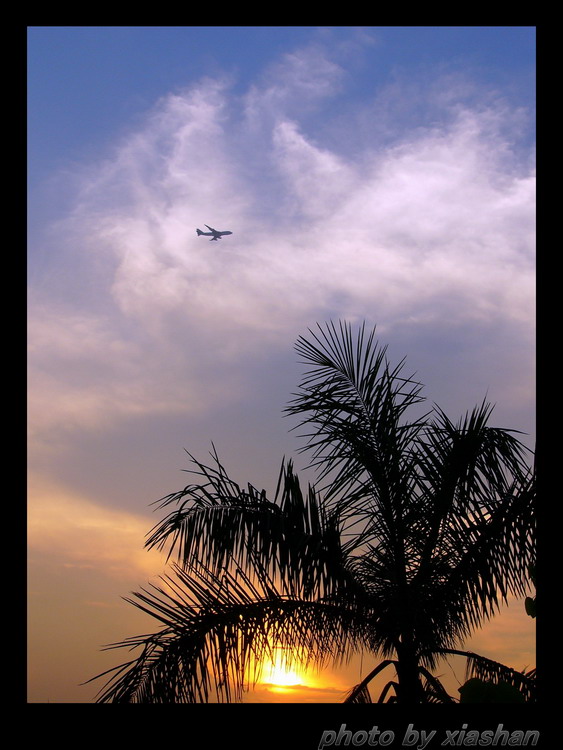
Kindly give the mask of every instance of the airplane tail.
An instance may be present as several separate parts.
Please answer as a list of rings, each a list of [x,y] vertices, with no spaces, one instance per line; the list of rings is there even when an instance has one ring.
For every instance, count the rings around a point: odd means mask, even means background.
[[[196,232],[198,236],[205,234],[203,231],[198,228],[197,230],[196,228]]]

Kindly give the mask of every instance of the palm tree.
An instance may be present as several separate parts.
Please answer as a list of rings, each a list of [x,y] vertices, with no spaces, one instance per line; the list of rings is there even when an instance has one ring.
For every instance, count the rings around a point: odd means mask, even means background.
[[[303,451],[310,451],[319,483],[303,492],[291,461],[283,462],[274,499],[250,485],[243,489],[228,476],[213,448],[211,467],[192,459],[197,480],[158,502],[169,514],[149,533],[146,546],[167,550],[172,569],[159,586],[141,590],[131,602],[160,621],[162,629],[155,634],[134,637],[109,647],[141,650],[135,658],[111,670],[99,702],[190,702],[238,699],[274,647],[282,647],[288,660],[320,665],[348,658],[355,651],[363,648],[383,660],[377,670],[393,664],[397,676],[383,691],[402,704],[451,700],[432,672],[443,655],[460,648],[466,638],[496,612],[509,594],[525,595],[530,565],[534,565],[534,473],[527,464],[525,446],[508,430],[488,426],[492,407],[484,401],[454,425],[439,407],[409,422],[405,412],[423,401],[421,384],[403,374],[404,361],[392,368],[373,331],[367,335],[363,325],[355,336],[349,324],[328,324],[297,340],[296,349],[309,368],[287,410],[306,430]],[[349,701],[368,701],[370,675],[350,692]]]

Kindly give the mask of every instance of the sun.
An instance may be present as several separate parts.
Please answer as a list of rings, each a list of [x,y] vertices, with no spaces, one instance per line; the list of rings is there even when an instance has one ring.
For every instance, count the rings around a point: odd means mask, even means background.
[[[295,669],[288,665],[283,653],[283,649],[275,649],[275,653],[272,659],[268,660],[264,663],[261,681],[264,684],[271,685],[273,689],[282,689],[291,687],[302,686],[307,684],[305,676],[301,674]]]
[[[286,687],[289,686],[293,686],[302,684],[302,678],[294,670],[283,668],[285,667],[271,663],[270,670],[266,669],[264,675],[264,681],[276,686]]]

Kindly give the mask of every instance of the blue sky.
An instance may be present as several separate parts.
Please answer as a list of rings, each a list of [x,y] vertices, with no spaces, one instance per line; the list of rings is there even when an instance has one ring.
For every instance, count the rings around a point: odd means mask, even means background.
[[[224,74],[233,75],[233,89],[243,92],[248,83],[263,74],[264,68],[293,47],[307,44],[314,37],[359,38],[370,39],[365,48],[354,52],[358,57],[346,96],[357,99],[373,94],[397,71],[418,75],[423,67],[468,73],[482,84],[508,90],[513,101],[529,107],[533,106],[534,86],[535,29],[531,27],[394,27],[362,29],[316,29],[303,27],[30,27],[29,32],[29,135],[30,177],[32,185],[52,169],[89,155],[94,147],[102,148],[150,108],[159,97],[205,75]],[[241,54],[241,49],[250,49],[250,54]]]
[[[143,536],[155,522],[148,503],[184,485],[185,450],[205,458],[212,440],[235,479],[273,489],[282,455],[295,455],[299,444],[281,413],[301,377],[292,343],[318,322],[339,318],[375,325],[393,360],[404,357],[425,385],[427,397],[456,418],[486,397],[495,403],[495,424],[524,431],[530,447],[534,442],[535,258],[535,29],[523,27],[31,27],[28,42],[30,619],[30,699],[90,700],[94,691],[76,685],[113,662],[98,647],[144,628],[119,597],[159,573],[162,561],[142,551]],[[496,639],[492,658],[529,658],[529,623],[510,620],[509,637]],[[234,234],[212,245],[194,231],[205,222]],[[58,632],[45,624],[64,621]]]

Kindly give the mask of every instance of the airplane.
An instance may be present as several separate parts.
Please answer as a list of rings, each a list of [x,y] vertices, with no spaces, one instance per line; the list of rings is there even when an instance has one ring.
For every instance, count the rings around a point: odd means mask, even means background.
[[[212,228],[207,225],[204,225],[211,231],[205,232],[199,229],[195,229],[198,236],[202,235],[205,236],[212,236],[212,239],[209,241],[215,241],[221,239],[221,237],[226,235],[230,235],[233,233],[230,231],[218,231]]]

